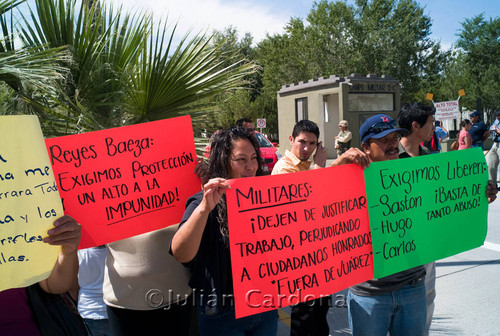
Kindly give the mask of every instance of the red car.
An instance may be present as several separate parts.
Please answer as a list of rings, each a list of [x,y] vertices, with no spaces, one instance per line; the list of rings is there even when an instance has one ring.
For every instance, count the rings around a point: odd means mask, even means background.
[[[281,155],[276,147],[277,147],[277,143],[272,143],[262,134],[256,131],[255,130],[255,135],[259,143],[261,155],[264,161],[263,169],[266,174],[270,174],[273,168],[276,163],[281,157]],[[205,148],[204,155],[208,158],[210,153],[211,145],[210,145],[214,136],[217,132],[211,136],[209,144]]]

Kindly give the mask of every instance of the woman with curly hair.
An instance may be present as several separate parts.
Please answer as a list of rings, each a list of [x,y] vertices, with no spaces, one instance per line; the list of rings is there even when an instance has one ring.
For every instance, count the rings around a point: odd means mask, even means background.
[[[275,335],[277,331],[277,311],[271,311],[238,319],[235,318],[234,304],[232,300],[233,288],[228,235],[227,210],[225,192],[228,187],[227,179],[251,177],[262,175],[260,150],[257,139],[243,128],[234,127],[220,132],[213,141],[208,164],[209,180],[204,186],[203,190],[188,199],[184,215],[178,229],[171,242],[170,251],[177,260],[185,264],[191,271],[189,285],[193,288],[197,300],[200,335]]]

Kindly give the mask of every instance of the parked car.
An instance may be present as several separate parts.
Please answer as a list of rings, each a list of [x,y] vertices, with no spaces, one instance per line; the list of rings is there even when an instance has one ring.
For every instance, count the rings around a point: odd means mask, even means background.
[[[271,143],[264,135],[259,132],[255,131],[255,135],[259,143],[260,147],[261,156],[264,160],[263,169],[266,174],[270,174],[273,168],[276,163],[281,157],[281,155],[277,148],[277,143]],[[205,148],[204,153],[205,157],[209,157],[211,147],[211,143],[214,136],[218,132],[216,132],[211,136],[209,144]]]

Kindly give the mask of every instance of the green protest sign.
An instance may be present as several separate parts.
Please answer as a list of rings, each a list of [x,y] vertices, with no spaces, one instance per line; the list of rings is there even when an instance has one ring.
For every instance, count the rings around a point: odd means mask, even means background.
[[[368,210],[373,244],[375,278],[382,277],[462,252],[483,245],[486,236],[488,204],[486,189],[488,179],[487,168],[484,156],[480,148],[373,163],[365,171]]]

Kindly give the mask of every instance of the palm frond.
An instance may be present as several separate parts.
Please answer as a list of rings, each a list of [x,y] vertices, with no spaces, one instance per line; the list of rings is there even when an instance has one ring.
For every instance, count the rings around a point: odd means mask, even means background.
[[[27,0],[0,0],[0,15],[2,15],[7,12],[12,10],[12,9],[16,7],[20,4],[26,1]]]
[[[24,93],[25,98],[41,116],[47,119],[47,131],[54,135],[60,132],[82,132],[171,117],[186,113],[205,111],[212,105],[217,94],[244,85],[244,77],[255,72],[255,65],[239,58],[223,57],[223,48],[211,42],[212,37],[200,34],[191,37],[189,33],[183,36],[179,44],[174,47],[176,26],[171,29],[165,21],[156,27],[151,15],[143,12],[128,13],[98,1],[89,6],[86,0],[78,7],[75,0],[34,0],[36,8],[20,14],[21,22],[18,31],[23,44],[30,47],[33,52],[41,55],[55,48],[67,46],[71,60],[65,63],[57,61],[58,65],[67,69],[68,76],[58,79],[52,77],[50,83],[55,83],[54,89]],[[43,101],[36,101],[41,96]]]
[[[167,32],[167,26],[166,22],[159,27],[156,33],[151,35],[147,48],[143,50],[135,76],[130,79],[126,97],[128,106],[138,122],[172,117],[206,108],[211,102],[204,98],[213,97],[219,93],[242,85],[244,77],[256,71],[255,65],[238,60],[228,67],[222,67],[223,62],[220,58],[220,47],[211,47],[210,42],[211,38],[204,35],[197,35],[188,40],[189,31],[170,55],[170,51],[175,35],[175,25],[169,36]]]

